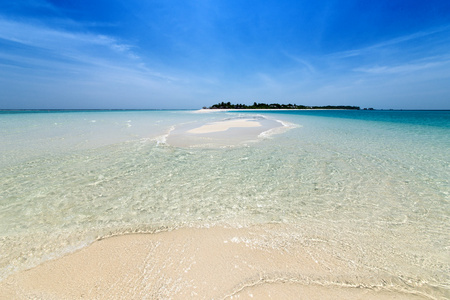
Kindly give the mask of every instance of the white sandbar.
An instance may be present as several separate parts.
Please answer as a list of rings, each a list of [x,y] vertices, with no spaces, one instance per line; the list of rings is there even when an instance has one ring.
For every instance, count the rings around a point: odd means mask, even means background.
[[[166,139],[166,144],[177,147],[205,147],[209,148],[222,147],[232,147],[240,145],[244,145],[255,142],[274,134],[284,132],[292,127],[281,121],[265,118],[261,116],[250,116],[246,117],[234,117],[221,120],[206,122],[197,122],[194,124],[183,124],[171,130]]]
[[[236,119],[230,120],[222,121],[204,125],[200,127],[189,130],[188,133],[199,134],[207,133],[220,132],[225,131],[231,128],[241,128],[256,127],[260,127],[263,125],[256,120],[252,119]]]

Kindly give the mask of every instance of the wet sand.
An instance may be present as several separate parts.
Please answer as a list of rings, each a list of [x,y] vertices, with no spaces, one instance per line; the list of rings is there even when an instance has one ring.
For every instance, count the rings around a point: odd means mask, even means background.
[[[0,295],[5,299],[186,299],[192,298],[206,299],[427,299],[414,294],[395,290],[386,280],[373,278],[373,274],[361,272],[351,267],[345,262],[323,251],[317,250],[313,253],[299,241],[288,238],[291,228],[287,225],[268,224],[247,228],[230,228],[216,227],[204,229],[187,228],[152,234],[136,234],[113,237],[95,242],[88,247],[59,259],[42,264],[33,269],[15,274],[0,283]]]

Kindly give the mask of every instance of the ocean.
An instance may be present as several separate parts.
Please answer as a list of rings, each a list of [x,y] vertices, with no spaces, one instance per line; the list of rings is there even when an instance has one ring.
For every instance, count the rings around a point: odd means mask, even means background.
[[[321,262],[321,252],[345,263],[350,270],[346,275],[330,273],[321,284],[341,284],[404,291],[433,299],[450,298],[450,111],[218,111],[203,113],[187,110],[145,110],[141,111],[92,111],[0,112],[0,279],[74,252],[104,238],[134,233],[153,233],[183,228],[210,228],[214,227],[243,228],[277,224],[290,230],[283,230],[270,247],[281,250],[291,243],[297,243]],[[223,144],[216,138],[203,144],[173,143],[169,141],[183,134],[183,128],[192,128],[213,122],[244,118],[281,124],[278,128],[240,136],[238,131]]]

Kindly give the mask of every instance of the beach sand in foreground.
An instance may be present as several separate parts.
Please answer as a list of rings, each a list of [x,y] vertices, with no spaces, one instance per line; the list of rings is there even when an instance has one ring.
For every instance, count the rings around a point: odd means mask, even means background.
[[[409,294],[394,290],[388,284],[380,282],[370,286],[351,284],[352,279],[371,279],[371,274],[356,273],[347,263],[320,252],[311,253],[297,241],[279,238],[288,235],[291,229],[287,225],[267,224],[248,228],[230,228],[216,227],[204,229],[184,228],[171,231],[152,234],[136,234],[113,237],[98,241],[88,247],[59,259],[47,262],[33,269],[15,274],[0,283],[0,294],[6,299],[143,299],[186,299],[191,298],[210,299],[425,299],[417,295]]]

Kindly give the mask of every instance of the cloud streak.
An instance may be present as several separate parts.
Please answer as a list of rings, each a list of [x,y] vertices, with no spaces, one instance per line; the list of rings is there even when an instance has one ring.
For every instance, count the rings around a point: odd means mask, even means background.
[[[115,39],[109,36],[92,34],[80,33],[51,29],[46,27],[2,19],[0,19],[0,38],[9,41],[61,53],[61,55],[77,51],[81,48],[85,51],[94,46],[103,46],[112,51],[123,54],[129,58],[136,59],[140,57],[131,51],[133,46],[119,42]]]
[[[397,46],[403,43],[409,42],[432,36],[436,34],[445,33],[443,34],[450,32],[450,26],[442,26],[444,27],[434,28],[429,30],[417,32],[410,34],[398,37],[381,42],[365,47],[358,49],[354,49],[330,54],[330,57],[334,59],[339,59],[367,55],[367,54],[380,51],[380,49],[385,48],[390,48],[394,46]]]
[[[85,33],[70,32],[8,20],[0,19],[0,39],[17,44],[16,48],[22,46],[23,50],[17,53],[0,51],[0,58],[3,58],[3,64],[11,64],[17,67],[22,66],[27,67],[32,66],[44,70],[51,68],[62,72],[73,71],[73,73],[98,73],[102,68],[106,74],[111,71],[129,74],[134,73],[136,77],[150,78],[168,81],[177,81],[176,77],[164,74],[161,72],[150,70],[142,60],[140,56],[133,51],[137,47],[121,42],[110,36]]]
[[[385,74],[404,74],[422,71],[429,69],[447,67],[450,63],[450,59],[447,57],[443,57],[442,59],[438,59],[431,62],[419,63],[410,63],[401,65],[387,66],[367,67],[357,68],[353,71],[380,75]]]
[[[295,62],[304,69],[308,71],[311,75],[312,74],[316,73],[316,70],[314,66],[309,62],[305,59],[291,54],[285,51],[282,51],[283,54],[287,57]]]

